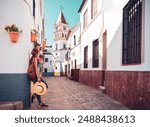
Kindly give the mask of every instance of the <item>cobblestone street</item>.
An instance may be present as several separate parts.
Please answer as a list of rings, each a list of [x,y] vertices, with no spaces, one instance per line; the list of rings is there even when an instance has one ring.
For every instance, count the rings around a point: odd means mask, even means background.
[[[69,78],[63,77],[46,77],[45,80],[47,82],[49,86],[48,93],[42,97],[43,102],[49,105],[49,107],[47,108],[39,108],[37,100],[36,99],[32,105],[31,103],[31,110],[36,109],[41,109],[60,110],[82,110],[82,109],[87,110],[118,110],[129,109],[127,108],[118,102],[112,99],[106,95],[102,93],[98,90],[87,86],[83,84],[67,79]]]

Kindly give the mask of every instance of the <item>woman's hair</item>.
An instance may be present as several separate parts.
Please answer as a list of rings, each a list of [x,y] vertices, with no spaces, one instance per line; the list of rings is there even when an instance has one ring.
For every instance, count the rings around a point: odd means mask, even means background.
[[[44,56],[40,54],[39,57],[40,58],[44,59]]]
[[[42,49],[41,44],[37,43],[35,47],[37,48],[39,45],[40,49],[39,47],[40,52]]]
[[[34,48],[31,53],[33,57],[34,56],[37,56],[38,55],[38,51]]]

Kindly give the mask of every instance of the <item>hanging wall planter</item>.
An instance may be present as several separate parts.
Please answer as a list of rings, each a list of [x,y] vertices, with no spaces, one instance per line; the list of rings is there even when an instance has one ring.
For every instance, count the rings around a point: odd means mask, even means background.
[[[16,43],[17,42],[19,37],[19,33],[23,31],[19,31],[17,26],[14,24],[11,25],[9,27],[9,25],[5,27],[5,29],[9,34],[9,35],[11,42]]]
[[[16,43],[18,40],[19,36],[19,32],[9,32],[9,36],[11,41],[12,42]]]
[[[38,32],[34,29],[32,29],[31,32],[31,42],[35,43],[36,41]]]

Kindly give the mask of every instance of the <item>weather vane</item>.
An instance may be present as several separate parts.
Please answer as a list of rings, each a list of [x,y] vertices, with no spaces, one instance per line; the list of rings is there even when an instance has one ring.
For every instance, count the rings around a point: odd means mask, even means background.
[[[61,4],[60,7],[61,12],[64,8]]]

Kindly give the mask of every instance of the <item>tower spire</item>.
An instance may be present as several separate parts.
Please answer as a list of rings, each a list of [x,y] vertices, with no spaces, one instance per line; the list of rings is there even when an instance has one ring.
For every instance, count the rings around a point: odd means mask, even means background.
[[[61,4],[60,7],[60,11],[63,11],[64,8]]]
[[[60,8],[60,12],[57,22],[56,21],[57,25],[59,23],[69,24],[66,22],[65,16],[64,18],[63,10],[64,8],[61,4]]]

